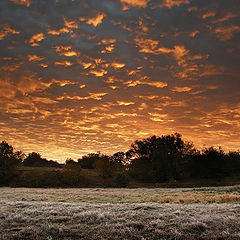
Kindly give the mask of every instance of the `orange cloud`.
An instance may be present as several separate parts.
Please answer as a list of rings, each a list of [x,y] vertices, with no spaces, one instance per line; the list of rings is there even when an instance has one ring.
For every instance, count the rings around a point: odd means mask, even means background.
[[[84,69],[86,69],[90,67],[91,65],[92,67],[92,63],[88,63],[82,62],[81,63]]]
[[[188,54],[189,51],[184,48],[186,47],[183,46],[175,45],[174,48],[158,47],[159,42],[155,40],[149,39],[142,39],[136,38],[135,41],[137,45],[141,48],[139,52],[155,54],[155,55],[162,54],[167,54],[172,53],[175,58],[175,59],[179,60],[179,59],[187,54]]]
[[[40,57],[36,55],[28,55],[28,61],[31,62],[40,61],[44,59],[43,57]]]
[[[234,26],[222,27],[216,28],[215,31],[217,38],[219,38],[219,39],[224,41],[229,40],[233,37],[235,33],[240,32],[240,26],[236,25],[232,25]]]
[[[168,115],[167,114],[153,113],[148,113],[151,117],[149,118],[153,121],[160,122],[168,121],[166,120],[170,121],[167,119]],[[173,121],[175,120],[170,120]]]
[[[39,42],[46,38],[43,33],[39,33],[39,34],[34,35],[30,38],[29,42],[31,46],[39,46],[39,43],[37,42]]]
[[[56,53],[57,51],[60,55],[61,56],[63,55],[68,57],[77,56],[78,54],[77,52],[71,50],[72,48],[71,46],[54,46],[56,47],[52,47],[56,49]],[[71,51],[69,51],[70,49]]]
[[[43,63],[41,63],[40,66],[44,68],[46,68],[50,65]]]
[[[208,12],[202,15],[202,19],[206,19],[212,17],[213,17],[217,14],[214,12]]]
[[[155,50],[159,43],[157,40],[149,39],[147,39],[135,38],[135,41],[138,47],[139,46],[141,48],[140,52],[149,53],[154,53],[154,55],[156,51]]]
[[[0,97],[9,98],[10,98],[10,99],[14,97],[16,92],[14,89],[14,88],[11,83],[7,82],[9,81],[4,81],[0,80]]]
[[[62,100],[66,99],[73,100],[87,100],[91,99],[98,100],[98,101],[103,99],[101,98],[109,93],[102,92],[104,93],[93,93],[89,92],[89,96],[84,97],[76,96],[70,96],[66,94],[63,94],[65,95],[56,99],[58,100]]]
[[[146,8],[149,1],[150,0],[119,0],[122,2],[120,3],[126,4],[132,7]]]
[[[185,57],[190,52],[185,47],[180,45],[176,45],[172,48],[160,47],[157,46],[159,45],[158,41],[150,39],[142,39],[136,38],[135,40],[136,44],[140,47],[140,51],[138,52],[148,53],[157,55],[162,54],[171,54],[175,60],[176,60],[178,65],[183,67],[186,68],[187,64]],[[186,73],[182,72],[177,74],[182,78],[186,78]],[[188,66],[188,71],[195,71],[196,67],[193,66],[192,65],[190,69]],[[188,58],[190,59],[188,60],[194,60],[192,59]],[[181,75],[181,76],[179,75],[180,73]]]
[[[70,46],[54,46],[56,47],[52,47],[56,49],[56,53],[57,52],[67,51],[73,48]]]
[[[125,64],[123,63],[114,62],[110,65],[116,69],[119,69],[125,67]]]
[[[53,35],[59,35],[63,33],[69,33],[70,31],[66,28],[62,28],[58,30],[50,30],[49,29],[48,34]]]
[[[213,22],[215,23],[219,23],[224,22],[232,18],[234,18],[238,16],[239,15],[229,12],[231,13],[228,13],[224,16],[220,18],[218,18],[218,19]]]
[[[113,52],[115,47],[114,44],[112,44],[108,46],[103,50],[102,49],[101,53],[109,53]]]
[[[139,85],[147,85],[152,86],[158,88],[163,88],[168,86],[168,84],[164,82],[160,81],[150,82],[152,81],[146,81],[144,77],[142,80],[133,81],[129,81],[125,83],[123,84],[125,84],[129,87],[133,87]]]
[[[19,69],[21,66],[22,64],[23,66],[24,62],[20,62],[16,63],[10,63],[1,67],[1,71],[2,70],[6,72],[13,72]]]
[[[207,64],[209,65],[203,66],[202,72],[198,75],[201,77],[208,76],[220,75],[224,73],[225,71],[224,67],[218,67],[212,64]]]
[[[116,40],[114,39],[104,39],[99,43],[98,44],[100,45],[102,44],[107,45],[109,46],[106,46],[104,50],[101,51],[101,53],[110,53],[114,51],[115,45]]]
[[[200,32],[197,30],[194,31],[190,33],[189,32],[189,36],[193,38],[199,34]]]
[[[173,56],[174,56],[176,60],[179,60],[183,57],[189,53],[189,49],[188,51],[184,46],[180,46],[178,45],[173,47],[175,48],[172,50],[173,54]]]
[[[164,7],[171,8],[175,6],[178,6],[182,4],[188,4],[191,2],[188,0],[163,0],[163,3],[161,3],[160,2],[159,7]]]
[[[64,61],[62,62],[55,62],[55,66],[56,65],[62,66],[69,67],[73,65],[73,63],[69,61]]]
[[[68,57],[77,56],[78,55],[77,52],[73,51],[71,51],[62,53],[60,54]]]
[[[106,14],[102,13],[97,15],[93,18],[84,18],[84,17],[79,19],[80,21],[84,21],[88,24],[93,25],[95,27],[96,27],[101,24],[103,20],[106,16]]]
[[[53,104],[58,103],[58,102],[49,98],[41,97],[32,97],[32,100],[35,102],[46,104]]]
[[[116,39],[102,39],[102,41],[101,42],[106,45],[115,43],[116,41]]]
[[[1,26],[0,35],[0,40],[1,40],[6,37],[10,35],[19,34],[20,34],[20,32],[14,29],[7,24],[3,25],[0,25]]]
[[[49,83],[45,83],[40,80],[42,79],[38,77],[34,74],[30,74],[32,75],[27,75],[22,77],[18,79],[16,84],[12,85],[12,89],[16,89],[24,94],[24,95],[28,93],[34,92],[39,90],[43,90],[49,87],[50,85]]]
[[[68,80],[62,80],[52,79],[52,80],[51,84],[56,83],[58,85],[64,87],[62,86],[70,85],[74,85],[77,83],[73,82],[72,82]],[[87,85],[84,84],[79,85],[80,88],[83,88]]]
[[[78,25],[77,21],[71,20],[67,20],[65,17],[64,20],[65,27],[74,29],[78,29],[79,26]]]
[[[178,87],[176,86],[171,89],[173,92],[188,92],[192,90],[192,88],[186,86],[184,87]]]
[[[135,104],[134,102],[127,102],[121,101],[117,101],[117,104],[121,106],[127,106]]]
[[[100,69],[96,70],[90,70],[92,71],[88,72],[98,77],[101,77],[107,74],[108,73],[107,70],[103,69]]]
[[[25,6],[29,7],[31,3],[31,0],[9,0],[12,2],[16,4],[27,5]]]

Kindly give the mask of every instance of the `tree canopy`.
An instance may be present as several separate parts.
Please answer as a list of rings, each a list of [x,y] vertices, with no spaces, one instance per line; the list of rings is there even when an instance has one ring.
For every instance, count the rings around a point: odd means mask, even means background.
[[[13,178],[15,171],[17,165],[22,162],[24,155],[21,151],[16,152],[15,153],[13,147],[8,144],[7,142],[3,141],[0,144],[0,185],[8,184],[12,176]]]

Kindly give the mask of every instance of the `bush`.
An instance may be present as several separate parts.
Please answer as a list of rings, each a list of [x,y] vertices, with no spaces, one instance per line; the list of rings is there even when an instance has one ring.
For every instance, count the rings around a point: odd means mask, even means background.
[[[37,169],[35,170],[27,171],[23,173],[20,177],[19,181],[17,185],[23,186],[26,187],[57,187],[62,186],[61,179],[61,173],[58,171],[50,171],[42,169]]]
[[[81,166],[77,163],[72,160],[67,160],[62,173],[63,177],[62,182],[63,180],[64,185],[68,186],[72,186],[75,187],[80,186],[83,180],[83,174]]]
[[[99,173],[100,176],[104,178],[110,177],[112,176],[115,169],[114,168],[114,164],[110,162],[110,160],[108,156],[102,156],[102,157],[96,160],[94,164],[96,169]]]
[[[126,174],[121,173],[119,174],[115,177],[115,182],[117,187],[127,187],[127,186],[129,182],[129,180],[127,176],[126,175]]]

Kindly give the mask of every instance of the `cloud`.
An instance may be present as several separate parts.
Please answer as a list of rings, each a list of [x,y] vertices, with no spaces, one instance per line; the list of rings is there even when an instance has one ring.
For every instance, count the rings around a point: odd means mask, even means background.
[[[91,99],[98,100],[102,100],[103,95],[104,96],[108,94],[106,93],[91,93],[90,91],[89,96],[84,97],[78,96],[69,96],[65,94],[64,96],[57,98],[57,100],[62,100],[66,99],[73,100],[87,100]]]
[[[78,29],[79,25],[78,25],[77,21],[71,20],[67,20],[65,17],[64,19],[64,23],[66,28],[74,29]]]
[[[25,5],[28,7],[30,6],[31,2],[31,0],[9,0],[12,2],[16,4]]]
[[[92,18],[80,18],[80,21],[84,21],[88,24],[93,25],[95,27],[96,27],[101,24],[103,20],[106,16],[106,14],[102,13],[99,14]]]
[[[150,0],[120,0],[122,3],[127,5],[128,6],[135,7],[146,8],[149,1]]]
[[[66,157],[76,157],[90,150],[110,154],[120,150],[125,151],[135,139],[152,135],[159,135],[180,132],[188,140],[196,142],[197,146],[208,145],[212,143],[221,145],[225,144],[228,149],[237,147],[235,140],[239,131],[239,64],[240,58],[239,31],[239,11],[234,0],[207,1],[169,0],[130,0],[48,1],[0,0],[0,6],[3,10],[0,17],[0,117],[1,127],[0,136],[25,151],[40,151],[44,157],[65,161]]]
[[[38,62],[43,60],[45,58],[35,55],[28,55],[28,61],[33,62]]]
[[[162,7],[164,7],[171,8],[175,6],[180,6],[182,4],[188,4],[191,2],[188,0],[161,0],[161,3],[157,6]]]
[[[41,45],[38,43],[46,38],[43,33],[39,33],[37,34],[32,36],[29,41],[30,45],[34,47],[37,46]]]
[[[178,87],[176,86],[171,89],[173,92],[188,92],[192,90],[192,88],[186,86],[184,87]]]
[[[202,19],[205,19],[210,18],[215,16],[217,14],[214,12],[208,12],[202,15]]]
[[[216,28],[215,31],[217,38],[219,38],[219,39],[224,41],[229,40],[234,37],[235,34],[239,32],[240,32],[240,26],[236,25],[231,25],[233,26],[228,26],[220,27]]]
[[[61,62],[57,62],[53,63],[57,66],[60,66],[69,67],[73,65],[73,63],[69,61],[63,61]]]
[[[114,62],[110,65],[112,66],[116,69],[120,69],[124,67],[125,67],[125,63]]]
[[[89,73],[93,74],[97,77],[101,77],[107,74],[107,71],[104,69],[98,69],[96,70],[91,70]]]
[[[20,34],[20,31],[18,31],[13,28],[8,24],[3,24],[5,25],[0,25],[1,26],[0,35],[0,40],[1,40],[8,36],[13,35]]]
[[[48,34],[53,35],[59,35],[63,33],[69,33],[70,32],[68,28],[62,28],[58,30],[50,30],[49,29]]]

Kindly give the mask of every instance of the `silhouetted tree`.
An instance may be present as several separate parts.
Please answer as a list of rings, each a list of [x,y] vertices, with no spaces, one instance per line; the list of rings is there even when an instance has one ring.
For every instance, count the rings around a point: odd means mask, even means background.
[[[227,167],[228,161],[227,157],[224,151],[223,151],[220,146],[218,149],[213,147],[211,147],[203,150],[203,152],[201,156],[201,165],[204,167],[202,175],[207,178],[213,178],[219,180],[228,175]]]
[[[19,151],[14,153],[13,149],[14,148],[7,143],[8,142],[2,141],[2,143],[0,143],[0,185],[1,185],[9,184],[10,181],[13,176],[14,176],[17,165],[22,162],[23,158],[23,153]]]
[[[240,175],[240,153],[239,151],[237,152],[229,152],[227,156],[228,160],[228,166],[227,164],[229,174],[235,176],[236,176]]]
[[[142,140],[138,140],[134,142],[131,146],[130,150],[126,154],[131,161],[130,167],[130,172],[135,178],[146,181],[157,181],[168,180],[174,178],[182,178],[185,176],[187,167],[187,158],[184,157],[193,147],[192,145],[184,143],[182,139],[180,134],[176,133],[174,134],[158,137],[154,136]]]
[[[44,158],[42,158],[40,154],[35,152],[31,152],[33,153],[29,153],[27,157],[24,160],[22,165],[24,166],[35,167],[60,167],[61,165],[55,161],[50,160],[50,161]]]
[[[114,162],[119,169],[124,169],[122,168],[126,165],[126,161],[125,154],[124,152],[118,152],[112,155],[114,156],[111,157],[111,161]]]
[[[80,159],[78,159],[78,164],[82,167],[80,168],[87,169],[94,169],[95,166],[94,165],[95,161],[100,158],[100,155],[102,154],[98,153],[90,153],[84,156]]]
[[[43,159],[39,153],[33,152],[31,154],[30,152],[24,160],[22,165],[25,166],[37,167],[41,167],[45,165],[46,159]]]
[[[83,175],[81,167],[78,163],[71,159],[67,159],[64,166],[63,171],[63,181],[65,185],[70,186],[75,186],[73,187],[79,186],[81,185],[83,177]]]
[[[115,163],[111,161],[111,157],[106,155],[102,155],[95,161],[94,165],[97,170],[98,171],[100,176],[105,178],[107,177],[111,177],[113,174],[114,170],[116,170],[116,165]]]

